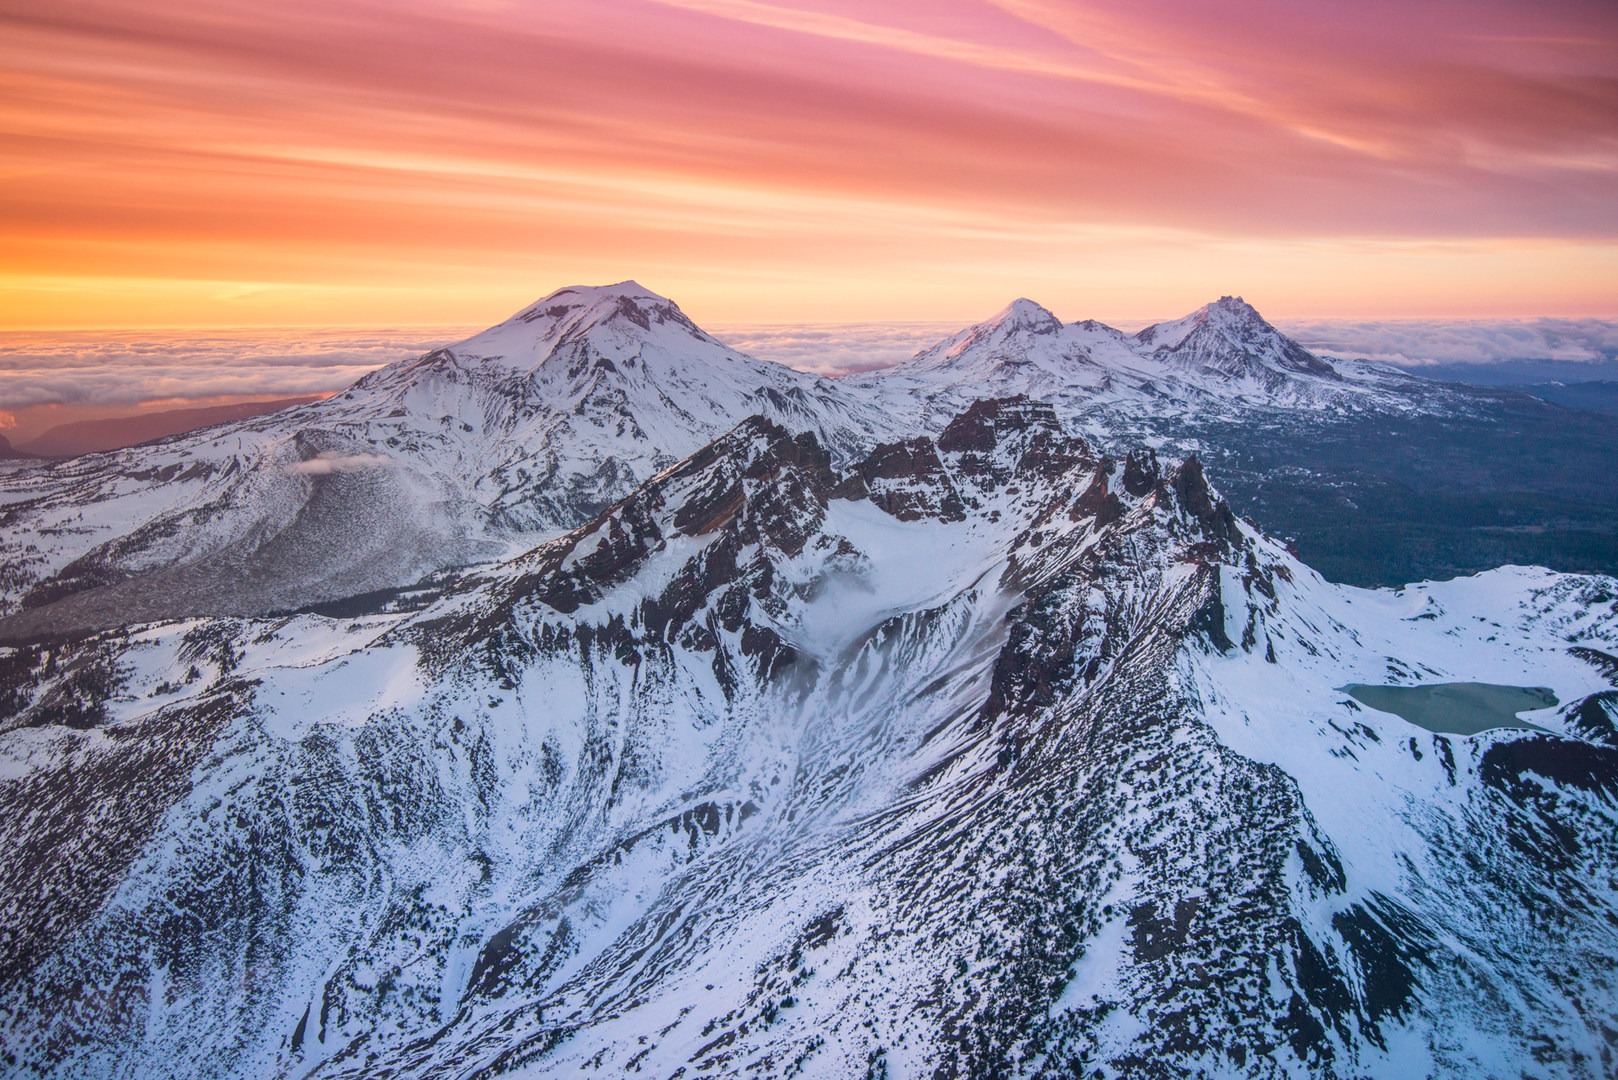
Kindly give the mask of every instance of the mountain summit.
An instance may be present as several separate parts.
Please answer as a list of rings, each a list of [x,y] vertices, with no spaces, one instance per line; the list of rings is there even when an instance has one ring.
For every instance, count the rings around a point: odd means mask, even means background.
[[[648,290],[632,280],[597,287],[575,286],[560,289],[528,306],[506,320],[451,347],[457,354],[504,360],[509,367],[532,367],[555,351],[575,342],[589,341],[595,349],[634,349],[652,342],[688,344],[687,339],[723,350],[724,346],[693,323],[673,301]]]
[[[1065,418],[1105,440],[1113,431],[1138,429],[1140,418],[1162,417],[1167,408],[1194,409],[1203,414],[1273,407],[1312,407],[1358,394],[1365,386],[1344,380],[1337,370],[1276,329],[1242,298],[1226,296],[1176,321],[1157,324],[1131,336],[1095,320],[1065,323],[1030,299],[1017,299],[994,317],[952,336],[893,369],[869,373],[846,380],[884,398],[884,407],[928,427],[980,394],[1025,395],[1051,401]]]
[[[1134,340],[1151,351],[1152,356],[1185,371],[1209,373],[1231,381],[1252,380],[1269,392],[1284,392],[1291,381],[1300,377],[1333,380],[1341,378],[1334,368],[1270,325],[1256,309],[1239,297],[1225,296],[1178,321],[1151,326],[1137,333]]]
[[[1037,334],[1049,334],[1058,332],[1062,324],[1054,314],[1035,301],[1019,297],[984,325],[1005,333],[1021,331]]]

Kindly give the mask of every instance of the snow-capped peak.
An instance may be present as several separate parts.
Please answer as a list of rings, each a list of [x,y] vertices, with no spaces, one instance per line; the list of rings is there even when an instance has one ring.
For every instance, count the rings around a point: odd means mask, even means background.
[[[1231,413],[1253,407],[1318,407],[1368,392],[1366,385],[1343,377],[1336,369],[1278,331],[1240,296],[1225,296],[1180,319],[1128,334],[1095,320],[1064,323],[1037,303],[1019,298],[996,315],[942,341],[895,368],[840,380],[840,386],[869,393],[886,415],[908,417],[911,424],[936,425],[977,397],[1025,395],[1055,404],[1061,417],[1104,440],[1121,430],[1144,430],[1162,417],[1169,402]]]
[[[1224,295],[1217,300],[1206,305],[1200,310],[1211,314],[1216,313],[1229,316],[1243,318],[1260,318],[1258,311],[1241,296]]]
[[[690,332],[701,333],[674,301],[648,290],[632,279],[612,285],[602,286],[571,286],[556,291],[527,307],[500,325],[507,326],[516,323],[559,328],[564,333],[576,333],[624,319],[646,331],[654,324],[672,323]]]
[[[1024,331],[1041,334],[1056,333],[1061,327],[1061,321],[1050,311],[1039,304],[1027,298],[1019,298],[1014,300],[993,318],[982,324],[980,328],[998,330],[1005,332]]]
[[[1254,378],[1276,387],[1276,379],[1305,374],[1334,379],[1338,377],[1334,369],[1268,323],[1254,307],[1239,296],[1224,296],[1179,320],[1149,326],[1134,336],[1138,348],[1179,368],[1216,374],[1226,378]]]
[[[1027,352],[1029,345],[1037,341],[1050,342],[1061,334],[1064,326],[1055,315],[1034,301],[1018,297],[993,317],[969,327],[918,355],[896,371],[932,370],[950,371],[958,368],[964,362],[993,369],[1005,362],[1018,360]]]
[[[680,310],[678,305],[631,280],[604,286],[572,286],[554,291],[502,322],[449,348],[459,357],[504,358],[508,367],[529,368],[565,344],[587,338],[601,345],[637,346],[652,340],[695,340],[718,345]]]
[[[1180,319],[1152,325],[1134,335],[1136,340],[1147,347],[1159,350],[1176,348],[1195,331],[1205,328],[1227,331],[1246,332],[1265,331],[1277,336],[1281,336],[1260,314],[1256,309],[1241,297],[1227,295],[1203,306]]]

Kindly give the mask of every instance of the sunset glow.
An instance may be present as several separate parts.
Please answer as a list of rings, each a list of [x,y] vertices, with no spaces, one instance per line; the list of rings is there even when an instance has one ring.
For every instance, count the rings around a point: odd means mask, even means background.
[[[489,323],[560,284],[637,279],[680,302],[696,320],[977,319],[1011,296],[1030,295],[1076,319],[1173,317],[1225,292],[1241,292],[1271,316],[1618,315],[1618,11],[1611,3],[1370,4],[973,0],[860,4],[847,0],[490,0],[257,4],[163,0],[136,5],[90,2],[0,5],[0,325],[19,327]]]

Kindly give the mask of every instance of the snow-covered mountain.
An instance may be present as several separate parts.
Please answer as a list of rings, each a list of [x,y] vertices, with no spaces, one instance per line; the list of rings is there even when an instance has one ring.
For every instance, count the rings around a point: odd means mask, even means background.
[[[415,610],[139,625],[0,651],[0,837],[0,1011],[9,1073],[58,1076],[186,1075],[359,1077],[618,1074],[705,1076],[1611,1075],[1617,1011],[1618,582],[1518,569],[1392,593],[1330,586],[1229,510],[1194,459],[1172,465],[1144,450],[1112,459],[1064,431],[1049,405],[1016,399],[976,403],[930,436],[889,443],[843,465],[819,438],[753,417],[573,532],[422,594]],[[1535,730],[1439,735],[1354,703],[1345,684],[1475,681],[1546,687],[1561,704],[1532,714]]]
[[[1176,322],[1153,325],[1137,333],[1132,340],[1137,348],[1149,349],[1152,357],[1197,377],[1217,376],[1226,380],[1249,382],[1275,392],[1306,384],[1308,379],[1341,380],[1334,368],[1279,332],[1242,298],[1227,296]]]
[[[627,281],[610,287],[561,289],[480,335],[413,360],[386,366],[332,399],[135,448],[55,463],[8,463],[0,475],[0,636],[195,614],[252,614],[408,585],[435,571],[496,557],[578,525],[747,416],[757,413],[816,434],[839,456],[873,444],[889,427],[873,405],[841,394],[829,380],[738,354],[698,329],[671,302]]]
[[[1310,563],[1335,580],[1373,586],[1476,572],[1505,563],[1545,564],[1568,570],[1611,572],[1618,568],[1618,486],[1606,464],[1618,451],[1618,435],[1602,417],[1549,406],[1520,394],[1434,381],[1364,360],[1316,357],[1275,329],[1242,300],[1226,297],[1184,318],[1128,334],[1093,321],[1066,323],[1025,299],[894,368],[838,381],[852,395],[868,394],[902,430],[934,432],[979,396],[1023,394],[1051,403],[1064,423],[1112,454],[1146,444],[1169,456],[1199,455],[1239,510],[1295,542]]]
[[[1321,361],[1279,333],[1240,299],[1225,298],[1181,320],[1127,335],[1094,322],[1064,323],[1026,299],[893,369],[835,382],[739,354],[699,329],[670,301],[626,281],[609,287],[562,289],[468,340],[379,370],[328,400],[131,449],[61,462],[5,462],[0,474],[0,639],[146,619],[291,610],[371,592],[405,588],[436,572],[499,557],[578,525],[750,414],[816,435],[840,463],[887,439],[935,432],[977,398],[1020,394],[1051,402],[1064,422],[1118,452],[1142,441],[1184,454],[1204,444],[1207,424],[1263,418],[1274,425],[1304,414],[1456,408],[1455,393],[1371,364]]]
[[[1176,423],[1240,417],[1255,411],[1296,413],[1418,409],[1427,406],[1426,383],[1391,368],[1358,361],[1330,362],[1315,356],[1274,328],[1241,298],[1226,296],[1177,321],[1154,325],[1132,335],[1093,320],[1065,323],[1033,301],[1019,298],[993,318],[964,330],[896,367],[843,380],[849,388],[877,396],[889,414],[903,415],[910,424],[935,427],[976,397],[1021,394],[1052,402],[1063,419],[1106,443],[1153,439]]]

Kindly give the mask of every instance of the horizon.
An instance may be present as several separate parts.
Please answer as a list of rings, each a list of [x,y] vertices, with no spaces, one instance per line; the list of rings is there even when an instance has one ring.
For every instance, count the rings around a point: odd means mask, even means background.
[[[1066,323],[1094,320],[1119,329],[1140,328],[1185,317],[1227,296],[1243,300],[1271,322],[1352,323],[1373,322],[1420,323],[1440,320],[1460,324],[1527,323],[1542,321],[1618,321],[1618,298],[1604,308],[1562,313],[1520,311],[1483,315],[1462,315],[1440,310],[1391,314],[1372,309],[1332,314],[1321,311],[1273,311],[1263,303],[1251,301],[1242,290],[1226,290],[1174,313],[1081,314],[1071,317],[1028,291],[1009,296],[995,308],[976,304],[979,314],[948,318],[935,316],[790,318],[786,317],[729,318],[722,315],[711,319],[692,317],[699,325],[734,326],[956,325],[963,328],[986,320],[1011,303],[1026,299],[1046,309]],[[18,337],[36,334],[96,334],[129,332],[306,331],[457,330],[471,334],[495,325],[562,289],[601,289],[637,279],[627,278],[617,282],[596,284],[569,282],[509,308],[512,314],[492,321],[438,320],[323,320],[300,322],[141,322],[16,325],[0,325],[0,337]],[[688,307],[677,295],[649,287],[648,292],[671,301],[690,317]]]
[[[0,331],[0,436],[21,449],[64,425],[133,419],[172,411],[246,404],[302,396],[331,396],[371,371],[474,336],[497,322],[483,325],[112,327]],[[1586,318],[1444,319],[1273,318],[1259,307],[1259,314],[1312,350],[1334,359],[1366,359],[1430,375],[1448,367],[1475,368],[1526,361],[1587,365],[1594,379],[1611,378],[1618,355],[1618,319]],[[785,320],[694,322],[726,345],[754,358],[833,378],[890,368],[968,328],[993,318],[994,311],[975,319],[794,322]],[[1195,312],[1154,318],[1098,320],[1130,334]],[[1052,312],[1068,324],[1086,320]]]

